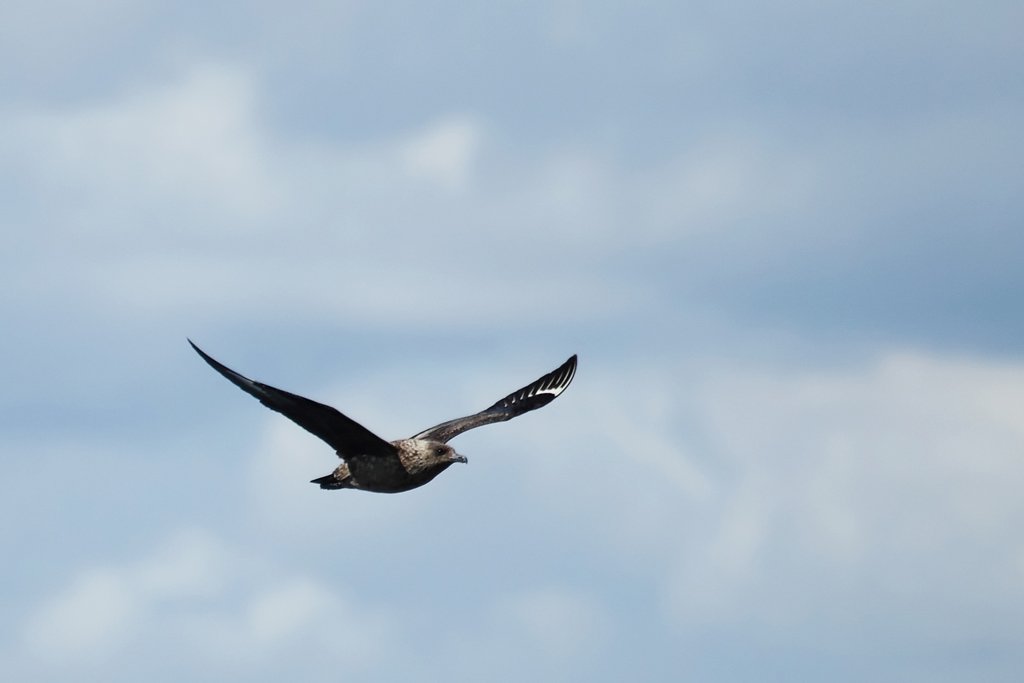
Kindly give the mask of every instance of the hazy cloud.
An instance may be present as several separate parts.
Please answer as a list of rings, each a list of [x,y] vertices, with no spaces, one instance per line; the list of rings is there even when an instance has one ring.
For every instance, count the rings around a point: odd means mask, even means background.
[[[978,7],[783,3],[774,5],[524,3],[472,6],[308,1],[284,12],[274,4],[49,3],[0,7],[0,176],[5,382],[0,414],[5,564],[0,669],[11,680],[311,680],[498,679],[581,680],[1016,680],[1021,669],[1020,459],[1024,372],[1020,367],[1021,105],[1019,2]],[[459,437],[470,463],[402,496],[330,495],[307,483],[337,464],[330,448],[215,377],[185,345],[186,335],[252,377],[328,402],[390,439],[478,409],[578,351],[581,361],[573,388],[544,411]]]

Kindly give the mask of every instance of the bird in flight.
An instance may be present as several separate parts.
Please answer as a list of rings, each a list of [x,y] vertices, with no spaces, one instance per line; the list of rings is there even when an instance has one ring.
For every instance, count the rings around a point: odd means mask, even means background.
[[[467,459],[447,444],[451,439],[468,430],[488,424],[505,421],[547,405],[568,387],[576,372],[577,358],[575,354],[559,367],[526,386],[511,393],[481,412],[444,422],[407,438],[388,442],[331,407],[247,378],[218,362],[189,340],[190,345],[210,366],[242,390],[256,398],[265,406],[284,415],[334,448],[342,463],[329,474],[311,481],[324,489],[356,489],[385,493],[403,492],[426,484],[455,462],[466,463]]]

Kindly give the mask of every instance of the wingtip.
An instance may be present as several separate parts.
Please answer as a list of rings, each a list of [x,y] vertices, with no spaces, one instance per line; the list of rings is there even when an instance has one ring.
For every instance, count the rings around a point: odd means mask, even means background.
[[[218,372],[234,383],[238,384],[239,379],[243,380],[248,383],[252,381],[224,365],[212,357],[200,348],[193,342],[189,339],[189,343],[196,352],[204,361]]]
[[[190,338],[186,338],[191,347],[206,361],[209,363],[212,361],[212,358],[193,342]]]
[[[578,356],[574,353],[567,362],[568,370],[569,375],[566,381],[565,387],[567,388],[569,384],[571,384],[575,376],[577,370]]]
[[[571,383],[576,371],[578,362],[578,356],[574,353],[559,369],[563,369],[569,373],[568,382],[565,384]]]

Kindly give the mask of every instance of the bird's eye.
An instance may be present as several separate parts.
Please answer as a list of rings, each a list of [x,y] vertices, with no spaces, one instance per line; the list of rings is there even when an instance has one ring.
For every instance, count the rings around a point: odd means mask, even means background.
[[[445,454],[447,450],[447,448],[443,446],[440,446],[435,448],[435,454],[439,456],[441,456]]]

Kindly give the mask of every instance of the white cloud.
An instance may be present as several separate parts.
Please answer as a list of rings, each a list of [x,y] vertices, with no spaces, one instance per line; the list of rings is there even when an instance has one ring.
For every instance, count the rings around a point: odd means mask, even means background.
[[[205,532],[185,531],[172,535],[142,560],[95,569],[80,570],[67,587],[44,601],[29,618],[24,628],[25,671],[58,671],[81,666],[93,671],[121,672],[139,656],[173,646],[177,651],[173,670],[189,671],[205,662],[229,672],[247,671],[262,664],[307,661],[328,649],[356,666],[371,656],[385,640],[386,620],[379,615],[354,609],[336,590],[309,576],[290,574],[278,561],[231,549]]]
[[[50,599],[31,619],[26,629],[26,642],[31,652],[38,658],[48,658],[56,661],[105,659],[124,643],[137,623],[140,607],[137,596],[133,594],[124,577],[115,572],[100,570],[88,571],[76,578],[66,591]]]
[[[216,538],[205,532],[196,530],[186,530],[174,534],[148,558],[130,570],[131,579],[138,590],[159,598],[184,598],[209,596],[221,590],[232,569],[231,565],[236,559]]]
[[[187,624],[188,638],[202,657],[233,670],[254,671],[266,666],[302,670],[309,667],[322,674],[322,667],[315,663],[325,657],[345,662],[348,670],[361,669],[392,644],[387,620],[378,615],[357,611],[333,589],[316,580],[302,576],[291,576],[279,580],[251,594],[239,609],[195,615]]]
[[[13,151],[51,196],[62,200],[54,209],[70,226],[123,235],[144,233],[147,223],[137,223],[145,213],[157,210],[185,216],[197,206],[220,217],[223,229],[252,222],[278,205],[281,199],[263,129],[256,119],[255,89],[250,76],[240,69],[208,64],[195,66],[175,80],[128,92],[119,98],[82,105],[71,110],[49,109],[8,113],[4,122],[8,132],[2,144]],[[176,227],[188,231],[188,224]],[[165,225],[158,214],[155,221]]]
[[[416,672],[433,680],[471,680],[516,681],[537,679],[562,681],[600,678],[607,648],[616,646],[614,626],[605,606],[595,597],[575,587],[546,585],[529,587],[508,592],[498,592],[474,609],[462,623],[439,622],[430,624],[427,635],[413,634],[415,646],[418,650]]]
[[[834,620],[843,623],[865,618],[882,622],[900,613],[909,636],[928,637],[940,631],[965,639],[980,623],[951,620],[958,607],[968,605],[975,614],[996,608],[1021,580],[1015,562],[1021,549],[1014,530],[1024,521],[1024,507],[1014,485],[1024,474],[1024,368],[1011,364],[986,363],[912,353],[892,353],[865,367],[838,371],[750,372],[717,369],[698,390],[717,453],[729,466],[713,508],[718,510],[712,531],[703,539],[678,549],[683,562],[674,587],[677,613],[684,621]],[[924,604],[931,604],[932,618],[907,617]],[[869,591],[885,593],[887,605],[875,604]]]
[[[62,591],[47,599],[31,618],[26,628],[25,637],[29,649],[35,656],[59,662],[82,660],[89,662],[104,660],[126,645],[149,622],[161,603],[208,595],[220,587],[225,569],[225,550],[214,538],[202,532],[185,531],[172,536],[150,556],[138,562],[125,565],[84,570]]]
[[[661,295],[626,272],[593,270],[595,259],[672,243],[791,202],[804,190],[799,164],[756,144],[710,142],[665,163],[632,171],[585,149],[510,150],[491,146],[487,123],[469,114],[447,114],[412,130],[354,144],[292,138],[270,127],[262,114],[260,81],[243,68],[212,63],[195,65],[171,81],[147,84],[106,100],[64,108],[25,109],[0,115],[0,143],[19,174],[34,177],[33,194],[13,207],[23,259],[12,264],[11,279],[61,302],[71,293],[99,308],[165,316],[169,313],[253,315],[327,316],[382,325],[395,322],[480,328],[509,325],[521,319],[543,322],[605,319],[621,311],[658,308]],[[39,272],[56,268],[65,276],[39,283]],[[478,164],[483,151],[503,155]]]
[[[429,179],[452,191],[464,191],[470,179],[482,136],[479,123],[467,117],[452,117],[438,122],[406,141],[399,150],[400,158],[409,173]]]
[[[963,643],[979,627],[989,633],[1007,632],[1006,605],[1019,602],[1021,544],[1016,531],[1024,522],[1024,503],[1016,491],[1024,473],[1024,366],[913,352],[888,352],[860,365],[814,368],[659,359],[650,368],[639,362],[611,367],[589,367],[557,403],[521,423],[511,440],[481,429],[475,438],[495,466],[506,460],[529,510],[555,528],[574,528],[572,553],[583,553],[606,570],[642,577],[665,592],[666,616],[688,629],[771,627],[773,632],[814,637],[814,627],[855,629],[909,643],[944,637]],[[958,618],[961,609],[975,617]]]
[[[480,507],[487,537],[505,538],[514,553],[526,545],[536,553],[528,577],[488,575],[477,609],[455,599],[441,608],[411,597],[401,618],[413,626],[448,613],[479,622],[447,625],[436,634],[448,658],[431,663],[430,671],[474,675],[520,651],[533,652],[533,661],[512,666],[507,675],[567,671],[595,659],[595,650],[622,637],[620,618],[607,604],[622,597],[600,577],[625,575],[664,597],[664,613],[647,613],[646,620],[669,618],[689,632],[722,628],[745,634],[747,628],[802,642],[826,639],[838,629],[859,635],[846,646],[854,651],[877,643],[964,642],[975,634],[999,636],[1015,625],[1024,550],[1015,533],[1024,519],[1016,484],[1024,473],[1024,367],[918,353],[887,353],[861,365],[812,369],[679,361],[592,368],[556,403],[519,423],[513,439],[493,429],[475,431],[480,467],[512,474],[496,485],[519,491],[489,491],[484,498],[511,502],[504,516]],[[320,575],[337,575],[334,557],[321,565],[316,557],[297,572],[286,559],[261,556],[269,547],[300,557],[329,538],[346,537],[346,572],[376,571],[379,560],[348,556],[381,551],[380,537],[391,539],[386,562],[418,560],[416,582],[452,581],[447,560],[425,567],[423,558],[458,550],[468,537],[440,535],[436,523],[471,529],[482,522],[461,519],[469,499],[452,501],[431,491],[401,496],[319,494],[306,480],[334,466],[329,449],[278,415],[267,413],[248,478],[253,492],[243,518],[259,529],[260,551],[246,558],[203,533],[189,532],[164,542],[138,561],[79,571],[28,620],[24,643],[37,661],[45,653],[51,664],[101,666],[123,652],[145,650],[161,632],[183,643],[189,659],[234,674],[305,665],[328,651],[359,668],[370,665],[382,648],[404,643],[412,660],[419,652],[414,630],[397,629],[380,594],[362,605]],[[469,372],[444,403],[493,399],[493,378]],[[386,395],[370,401],[359,418],[385,432],[401,419]],[[585,585],[564,584],[570,574],[539,558],[550,554],[559,566],[577,554],[590,571]],[[385,383],[372,375],[341,393],[365,393]],[[533,514],[536,536],[520,541],[516,528]],[[411,407],[422,404],[429,390],[408,392]],[[476,653],[456,663],[456,653],[468,647]]]
[[[334,596],[322,587],[308,580],[295,580],[272,591],[256,597],[250,606],[248,612],[248,626],[254,640],[261,642],[279,641],[293,635],[315,619],[320,611],[328,608]]]
[[[505,597],[497,603],[496,609],[499,620],[506,622],[529,643],[525,646],[528,650],[561,659],[571,659],[599,651],[608,633],[609,620],[603,609],[592,599],[574,590],[546,588]]]

